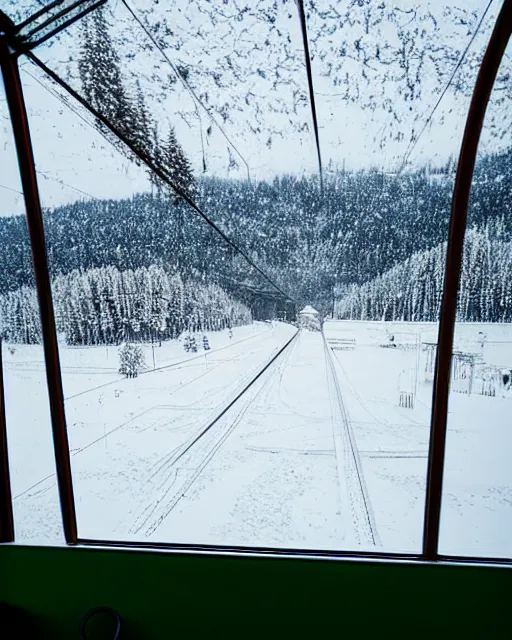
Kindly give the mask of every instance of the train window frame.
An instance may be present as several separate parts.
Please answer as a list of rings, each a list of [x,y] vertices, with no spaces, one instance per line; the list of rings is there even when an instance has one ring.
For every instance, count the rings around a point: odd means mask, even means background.
[[[466,121],[452,197],[434,379],[423,528],[423,545],[421,553],[406,553],[340,550],[287,549],[230,545],[198,545],[182,543],[152,543],[88,539],[78,535],[58,348],[41,209],[30,133],[18,64],[19,56],[26,56],[91,112],[137,155],[141,161],[157,174],[156,168],[139,152],[100,114],[96,112],[37,57],[33,51],[46,37],[31,41],[18,35],[25,23],[17,26],[0,10],[0,63],[15,142],[24,197],[42,326],[43,342],[62,520],[66,543],[93,547],[142,549],[181,552],[223,554],[368,560],[398,560],[422,562],[445,562],[512,566],[512,559],[469,556],[443,555],[438,552],[445,454],[450,374],[459,280],[470,193],[478,146],[486,110],[502,58],[512,34],[512,0],[504,0],[480,65]],[[14,538],[7,452],[2,372],[0,359],[0,542],[13,542]],[[50,37],[107,0],[83,1],[72,4],[80,10],[45,36]]]

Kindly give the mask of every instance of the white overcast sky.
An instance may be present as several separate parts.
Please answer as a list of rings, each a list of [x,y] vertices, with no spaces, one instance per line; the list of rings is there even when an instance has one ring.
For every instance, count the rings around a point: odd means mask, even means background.
[[[22,62],[22,77],[29,114],[43,206],[52,207],[91,196],[99,198],[121,198],[149,189],[146,173],[108,144],[91,125],[86,123],[52,94],[53,86],[38,69],[26,60]],[[327,78],[319,74],[313,65],[323,162],[355,169],[376,165],[393,171],[405,151],[410,138],[389,144],[382,150],[376,148],[375,140],[387,129],[385,113],[364,111],[340,98]],[[282,173],[314,173],[317,167],[313,133],[296,134],[284,114],[268,113],[268,119],[283,135],[272,135],[271,145],[267,130],[252,137],[236,115],[224,124],[225,132],[249,164],[252,179],[270,179]],[[413,165],[428,162],[439,164],[458,152],[468,102],[448,92],[411,158]],[[149,101],[163,130],[171,123],[199,175],[202,162],[201,128],[189,115],[194,109],[191,99],[183,89],[167,101],[153,94]],[[23,213],[23,201],[7,111],[2,86],[0,89],[0,215]],[[238,157],[240,170],[228,172],[227,144],[220,131],[214,128],[207,141],[203,133],[209,175],[245,177],[245,168]],[[73,62],[68,64],[72,43],[76,43],[78,27],[73,27],[60,41],[43,47],[37,52],[46,63],[65,75],[73,72]],[[141,50],[123,70],[127,77],[144,76],[143,86],[150,94],[152,73],[166,74],[169,68],[156,51],[149,53]],[[307,86],[298,20],[289,20],[282,28],[290,37],[292,54],[297,59],[297,74],[304,90]],[[110,0],[109,8],[123,33],[136,29],[120,3]],[[444,1],[429,4],[464,6],[482,12],[488,0],[467,0],[449,3]],[[433,87],[427,98],[415,106],[421,116],[426,117],[433,105],[431,97],[443,88]],[[483,50],[489,31],[488,27],[476,38],[473,48],[477,51]],[[191,32],[186,53],[190,56],[209,55],[202,50],[194,51],[194,38]],[[136,10],[147,8],[151,0],[130,0]],[[310,119],[309,106],[305,103],[296,117]],[[240,92],[254,88],[260,95],[266,95],[263,79],[261,87],[241,87]],[[494,17],[501,3],[496,0],[489,18]],[[220,93],[214,98],[219,105],[224,97]],[[411,6],[411,0],[402,0],[403,7]],[[135,37],[143,39],[143,34],[134,30]],[[215,69],[215,60],[209,59],[210,68]],[[337,2],[340,7],[348,4],[348,0]],[[70,97],[69,104],[77,108]],[[176,3],[185,6],[185,0]]]

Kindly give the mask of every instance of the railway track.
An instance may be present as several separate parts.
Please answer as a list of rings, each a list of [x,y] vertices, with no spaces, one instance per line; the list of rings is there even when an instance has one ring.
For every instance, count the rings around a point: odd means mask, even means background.
[[[71,456],[74,457],[83,453],[91,447],[104,441],[115,433],[133,424],[156,409],[165,409],[168,405],[156,405],[145,408],[105,431],[96,437],[70,449]],[[214,375],[215,370],[221,367],[227,360],[213,362],[209,368],[181,384],[177,385],[168,392],[166,396],[168,398],[175,393],[179,392],[206,375]],[[18,493],[12,498],[15,500],[28,494],[47,481],[55,478],[55,472],[51,472]],[[210,352],[209,356],[255,338],[259,338],[258,343],[266,332],[262,331]],[[204,354],[200,354],[191,358],[162,367],[164,369],[182,368],[184,366],[191,366],[190,362],[204,359]],[[72,398],[115,384],[120,381],[113,381],[78,394]],[[228,362],[241,359],[247,355],[238,354]],[[190,410],[190,406],[176,405],[175,409],[185,409]],[[253,374],[250,372],[242,377],[242,381]],[[187,427],[193,423],[187,423]],[[204,412],[204,408],[199,410]],[[213,411],[217,410],[216,406]]]
[[[167,453],[147,480],[155,486],[157,495],[136,518],[130,529],[130,533],[136,535],[143,532],[145,537],[152,535],[170,514],[213,457],[240,422],[257,397],[267,388],[274,376],[286,362],[299,333],[297,332],[280,347],[258,371],[242,379],[229,400],[220,408],[178,447]]]
[[[332,350],[329,346],[325,335],[322,331],[326,362],[327,376],[331,399],[331,407],[333,419],[334,441],[342,512],[346,520],[352,524],[350,533],[354,543],[359,546],[381,546],[373,512],[364,477],[362,465],[353,429],[343,399],[336,368],[336,361]],[[350,513],[346,513],[348,504]]]

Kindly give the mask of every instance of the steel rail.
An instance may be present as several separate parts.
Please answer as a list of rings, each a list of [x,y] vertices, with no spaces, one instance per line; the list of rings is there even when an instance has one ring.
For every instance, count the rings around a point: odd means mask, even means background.
[[[381,543],[373,511],[369,494],[367,489],[357,444],[343,398],[334,360],[335,357],[322,328],[322,337],[327,365],[331,375],[335,393],[335,401],[338,405],[346,444],[348,444],[347,451],[352,462],[357,488],[355,492],[359,495],[354,496],[354,490],[349,490],[352,494],[351,499],[355,502],[359,502],[364,512],[362,516],[363,524],[357,521],[353,523],[359,537],[364,536],[375,546],[380,547]],[[337,460],[338,475],[340,472],[340,467],[343,461],[341,454],[339,442],[335,438],[335,453]],[[347,483],[350,484],[349,476],[350,470],[347,465],[343,465]],[[353,509],[358,509],[356,504]]]
[[[297,331],[263,366],[256,374],[251,377],[250,381],[243,386],[242,390],[237,393],[225,406],[198,434],[194,436],[190,442],[186,443],[182,451],[173,459],[171,464],[175,464],[180,459],[215,425],[248,390],[282,354],[289,346],[293,341],[297,339],[299,332]]]
[[[244,405],[219,438],[212,445],[207,448],[197,466],[192,469],[191,476],[187,477],[173,494],[168,502],[162,503],[169,492],[167,488],[164,495],[151,504],[144,511],[137,519],[143,521],[133,526],[131,530],[136,534],[145,527],[148,533],[153,533],[168,516],[188,490],[214,455],[232,433],[266,385],[273,379],[274,371],[253,397],[249,397],[249,401]],[[293,346],[299,335],[298,330],[262,368],[257,374],[253,374],[249,382],[243,384],[243,390],[237,394],[235,400],[230,401],[208,424],[207,428],[203,430],[190,446],[173,459],[171,455],[151,477],[163,470],[165,472],[172,468],[179,459],[213,427],[235,406],[238,400],[243,401],[243,397],[262,375],[270,369],[286,351],[285,363],[293,350]],[[167,475],[161,486],[165,485],[171,476]],[[156,513],[158,509],[161,509],[162,513]],[[188,462],[185,467],[191,464]]]

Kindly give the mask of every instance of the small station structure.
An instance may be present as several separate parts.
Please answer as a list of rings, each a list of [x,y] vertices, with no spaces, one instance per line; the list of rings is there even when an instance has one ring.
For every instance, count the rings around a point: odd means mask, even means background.
[[[299,328],[308,330],[313,331],[321,331],[321,323],[320,316],[319,312],[310,305],[306,305],[298,314],[298,324]]]

